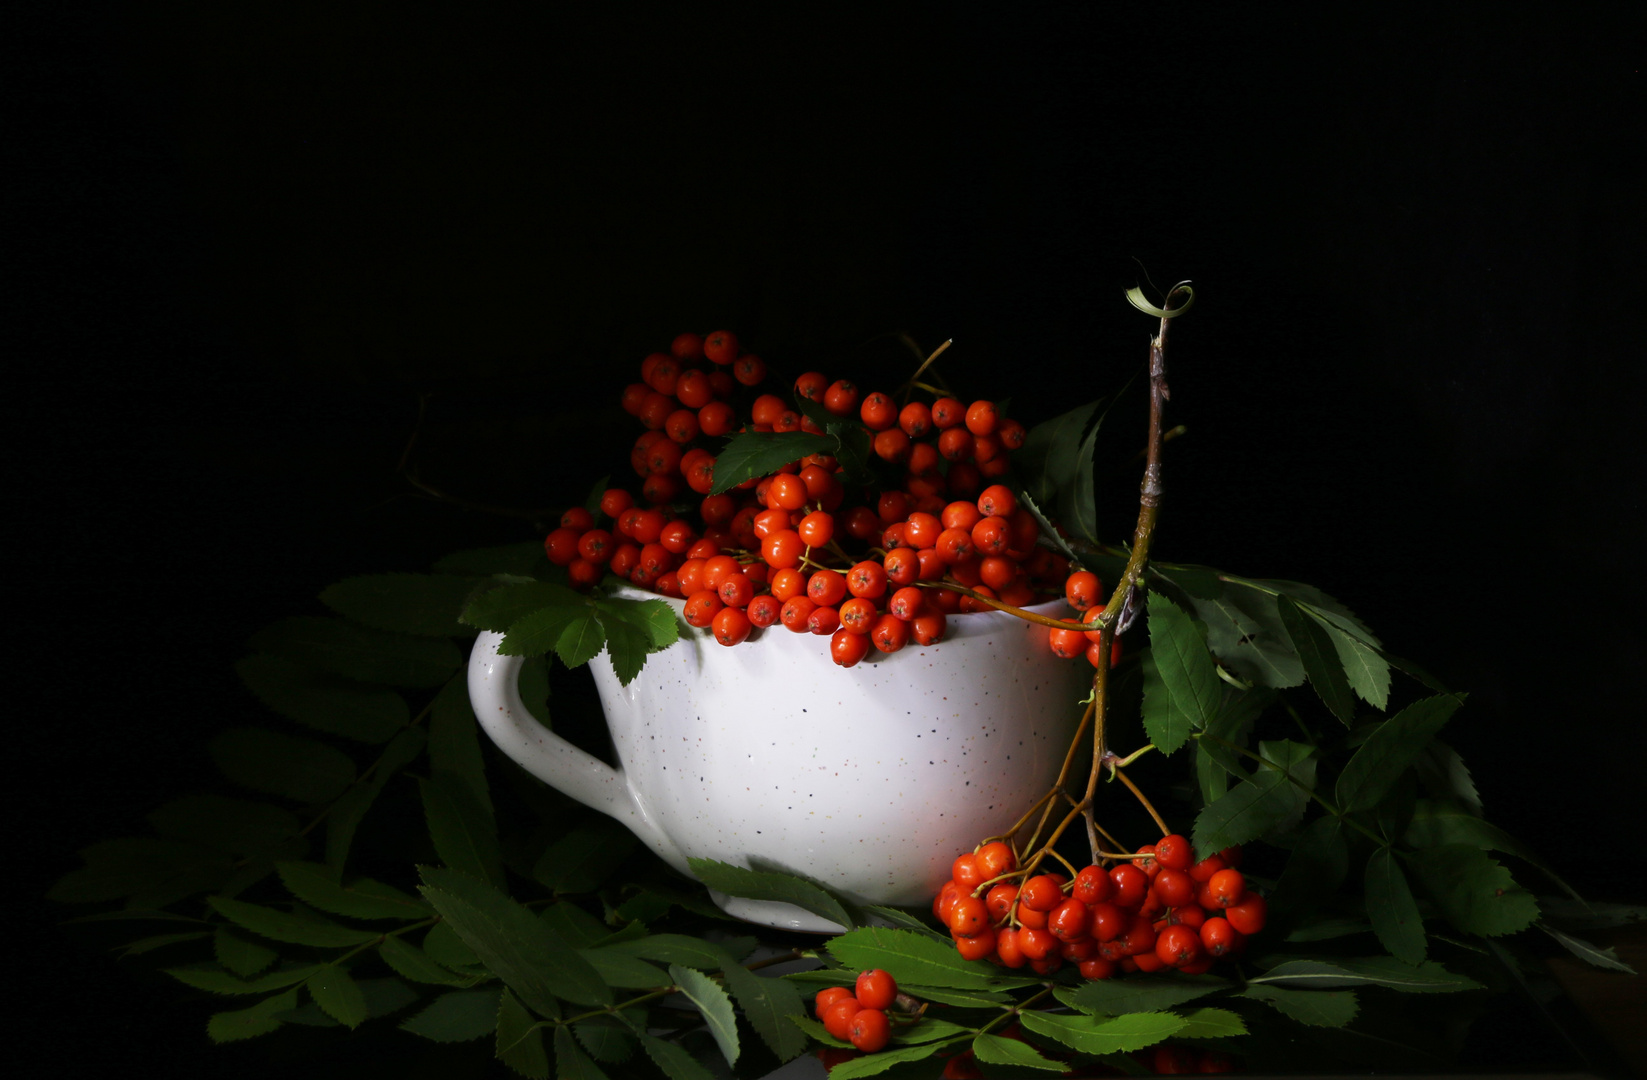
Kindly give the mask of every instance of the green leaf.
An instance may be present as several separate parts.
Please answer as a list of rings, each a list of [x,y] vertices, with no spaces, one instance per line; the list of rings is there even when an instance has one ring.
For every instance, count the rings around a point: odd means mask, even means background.
[[[705,970],[736,966],[736,961],[729,951],[717,944],[697,938],[673,934],[658,934],[616,943],[605,947],[609,950],[673,965],[683,965]]]
[[[434,998],[425,1008],[399,1025],[402,1030],[438,1042],[466,1042],[484,1037],[496,1031],[502,988],[496,986],[479,989],[451,991]]]
[[[604,620],[610,617],[618,618],[644,631],[650,643],[650,651],[656,651],[672,645],[679,640],[680,624],[674,608],[663,600],[633,600],[620,597],[598,599],[594,604]]]
[[[1126,290],[1126,298],[1131,305],[1142,312],[1157,318],[1168,319],[1182,315],[1190,308],[1194,300],[1193,290],[1184,283],[1180,283],[1174,289],[1185,293],[1183,301],[1171,309],[1159,308],[1149,303],[1138,286]]]
[[[240,977],[249,979],[279,959],[277,951],[247,940],[221,927],[213,936],[214,954],[219,964]]]
[[[1414,763],[1420,780],[1433,797],[1444,800],[1457,800],[1478,817],[1482,811],[1482,801],[1469,770],[1456,750],[1439,739],[1434,739]]]
[[[246,1009],[217,1013],[208,1020],[207,1034],[214,1043],[223,1044],[271,1033],[281,1027],[281,1022],[273,1017],[296,1007],[298,992],[295,988],[266,999]]]
[[[577,606],[561,606],[540,608],[520,618],[498,646],[499,655],[533,657],[553,651],[565,658],[566,654],[560,650],[559,644],[574,625],[583,630],[592,619],[592,609],[586,601],[581,601]],[[581,654],[574,649],[573,656]]]
[[[284,619],[256,633],[250,641],[251,648],[362,682],[412,688],[432,688],[441,685],[462,663],[462,654],[451,640],[421,638],[378,630],[333,618],[300,616]]]
[[[1239,1036],[1248,1033],[1244,1023],[1239,1015],[1224,1009],[1205,1007],[1190,1012],[1185,1016],[1186,1024],[1175,1036],[1184,1039],[1204,1039]]]
[[[1340,819],[1323,814],[1301,830],[1296,843],[1274,891],[1269,899],[1271,912],[1278,916],[1317,912],[1328,896],[1336,892],[1348,874],[1349,851]]]
[[[708,859],[689,858],[692,874],[708,888],[734,897],[789,903],[849,929],[855,923],[837,899],[818,886],[799,878],[774,872],[752,870]]]
[[[232,861],[220,854],[189,843],[151,838],[122,838],[100,842],[79,851],[86,865],[61,877],[46,894],[49,900],[71,903],[98,903],[144,895],[168,903],[196,893],[216,889],[234,873]]]
[[[1411,965],[1392,957],[1369,957],[1352,959],[1335,958],[1329,961],[1302,959],[1282,962],[1261,975],[1248,978],[1248,985],[1271,984],[1297,989],[1332,989],[1370,985],[1381,986],[1411,993],[1448,993],[1482,988],[1481,984],[1468,977],[1450,972],[1437,962],[1429,961]]]
[[[597,618],[605,632],[605,645],[609,659],[621,685],[626,686],[636,677],[644,665],[652,642],[647,628],[639,627],[624,619],[608,613],[598,613]]]
[[[1193,844],[1199,851],[1217,851],[1236,844],[1243,844],[1263,836],[1299,812],[1307,796],[1286,778],[1289,771],[1302,782],[1308,778],[1299,775],[1300,765],[1308,762],[1313,777],[1313,762],[1308,758],[1309,748],[1290,743],[1281,743],[1290,753],[1283,761],[1268,761],[1253,774],[1252,778],[1237,785],[1224,796],[1203,809],[1195,821]],[[1302,751],[1302,758],[1290,752]]]
[[[1010,1000],[1005,993],[988,990],[961,991],[950,988],[944,988],[912,984],[900,985],[900,989],[921,1001],[931,1001],[966,1008],[992,1008],[1006,1003]]]
[[[640,1041],[648,1056],[672,1080],[713,1080],[713,1074],[681,1047],[671,1042],[640,1033]]]
[[[208,746],[214,762],[229,779],[247,788],[279,795],[307,804],[327,802],[341,794],[355,778],[355,766],[347,756],[325,744],[258,728],[228,728],[215,737]]]
[[[1453,806],[1420,799],[1417,803],[1404,838],[1406,843],[1416,848],[1429,848],[1452,844],[1464,844],[1484,850],[1496,850],[1523,860],[1541,871],[1576,901],[1583,902],[1578,893],[1554,872],[1552,867],[1524,844],[1493,824]]]
[[[667,986],[670,981],[663,971],[633,956],[598,948],[581,948],[576,950],[596,971],[604,982],[611,987],[627,989],[650,989]]]
[[[578,1046],[571,1029],[567,1027],[555,1028],[554,1039],[557,1080],[607,1080],[606,1076]]]
[[[972,1043],[972,1051],[977,1060],[983,1063],[1064,1072],[1068,1069],[1067,1063],[1057,1062],[1047,1058],[1023,1041],[986,1033],[976,1035]]]
[[[1189,727],[1205,728],[1217,711],[1221,701],[1220,683],[1200,632],[1188,614],[1159,592],[1150,592],[1148,599],[1150,653],[1159,676],[1167,691],[1171,707],[1165,711],[1168,722],[1146,732],[1159,750],[1170,754],[1183,745],[1189,735]],[[1150,688],[1146,674],[1146,696]],[[1146,726],[1151,718],[1146,710]]]
[[[1153,1045],[1177,1034],[1187,1025],[1185,1019],[1172,1013],[1158,1012],[1131,1013],[1110,1018],[1081,1015],[1058,1015],[1031,1010],[1020,1014],[1020,1022],[1028,1030],[1055,1040],[1084,1053],[1099,1054],[1125,1053]]]
[[[532,878],[558,894],[572,894],[590,892],[600,887],[638,846],[638,841],[626,827],[604,815],[596,815],[573,827],[546,849],[533,866]]]
[[[526,617],[544,609],[586,611],[590,603],[588,598],[565,586],[539,581],[516,581],[488,589],[472,598],[462,612],[462,621],[479,629],[497,632],[507,632]]]
[[[1538,928],[1554,939],[1576,957],[1596,967],[1624,972],[1633,975],[1638,974],[1632,967],[1622,961],[1613,947],[1601,947],[1552,927],[1541,920],[1536,924]]]
[[[467,792],[470,802],[483,813],[482,824],[495,835],[494,814],[478,732],[479,728],[464,680],[451,680],[432,701],[428,747],[432,774],[438,779],[450,778],[460,790]]]
[[[1203,738],[1198,738],[1196,744],[1196,770],[1203,803],[1210,804],[1227,793],[1230,780],[1242,781],[1248,778],[1248,771],[1235,747],[1246,747],[1255,721],[1277,697],[1276,692],[1267,688],[1259,688],[1249,691],[1237,691],[1228,689],[1218,712],[1208,724]]]
[[[1226,980],[1208,975],[1192,976],[1174,975],[1170,976],[1136,974],[1123,979],[1087,981],[1073,991],[1067,1003],[1088,1014],[1111,1016],[1137,1012],[1157,1012],[1170,1009],[1200,997],[1228,988],[1231,984]]]
[[[929,1042],[941,1039],[949,1039],[961,1034],[970,1034],[973,1030],[942,1019],[926,1017],[909,1026],[893,1029],[892,1041],[902,1044],[916,1044]]]
[[[418,781],[430,837],[439,856],[447,865],[477,879],[500,885],[505,881],[496,835],[488,829],[489,820],[473,802],[470,794],[449,778],[424,779]]]
[[[611,935],[607,927],[598,919],[571,902],[561,901],[547,906],[540,911],[538,917],[547,924],[560,937],[576,948],[588,948]]]
[[[602,1006],[612,1004],[611,992],[592,967],[523,906],[489,884],[450,869],[420,867],[424,895],[480,960],[514,990],[528,1006],[547,1016],[557,1015],[556,996],[579,1004]]]
[[[671,964],[668,974],[679,990],[701,1013],[713,1038],[729,1066],[735,1065],[740,1053],[736,1019],[731,1000],[725,990],[707,976],[693,969]]]
[[[1337,626],[1321,621],[1332,641],[1350,685],[1357,695],[1377,709],[1382,710],[1387,706],[1391,676],[1389,664],[1376,648],[1370,647],[1358,637]]]
[[[1581,899],[1549,896],[1539,898],[1544,917],[1559,924],[1564,930],[1605,929],[1634,925],[1647,919],[1647,906],[1585,901]]]
[[[898,908],[876,905],[861,905],[861,910],[866,917],[874,917],[896,928],[912,930],[926,934],[942,941],[951,940],[947,934],[940,934],[929,925],[913,914]]]
[[[1453,925],[1464,932],[1490,937],[1513,933],[1525,928],[1538,918],[1538,905],[1532,895],[1516,883],[1506,869],[1477,848],[1456,844],[1419,850],[1409,862],[1425,889]]]
[[[1354,991],[1325,991],[1286,989],[1271,985],[1249,985],[1239,996],[1267,1003],[1289,1018],[1306,1025],[1320,1027],[1342,1027],[1353,1020],[1358,1010],[1358,1002]]]
[[[423,951],[430,959],[443,966],[461,972],[467,972],[471,969],[483,969],[480,957],[462,940],[448,923],[442,921],[430,928],[423,941]]]
[[[117,948],[121,959],[144,954],[169,945],[196,940],[212,936],[210,931],[194,931],[146,937]]]
[[[721,494],[750,479],[766,476],[784,465],[812,454],[831,454],[839,447],[839,440],[829,436],[798,432],[774,433],[744,432],[729,440],[715,459],[714,483],[710,494]]]
[[[334,964],[325,964],[305,981],[306,988],[315,1002],[326,1014],[352,1030],[367,1018],[366,1000],[360,988],[346,970]]]
[[[250,980],[243,980],[215,966],[199,965],[164,969],[164,973],[193,988],[220,995],[251,995],[284,988],[302,982],[320,966],[311,964],[277,970]]]
[[[421,753],[426,739],[423,728],[408,728],[395,737],[383,751],[370,777],[356,784],[337,799],[326,819],[326,863],[339,872],[346,862],[355,832],[378,795],[392,776]]]
[[[899,984],[912,983],[966,990],[1005,989],[1034,984],[1035,980],[1002,976],[999,969],[980,961],[962,960],[954,949],[918,932],[874,927],[864,927],[836,937],[828,943],[828,953],[848,969],[859,971],[879,968],[890,973]]]
[[[242,901],[214,896],[207,898],[207,903],[221,915],[237,925],[269,939],[286,943],[326,948],[342,948],[374,940],[380,935],[374,931],[351,928],[326,920],[311,919]]]
[[[1212,598],[1190,597],[1195,614],[1207,627],[1207,648],[1225,667],[1248,682],[1281,690],[1304,682],[1304,669],[1281,620],[1276,597],[1235,581],[1225,585],[1218,596]]]
[[[437,963],[422,949],[410,944],[400,937],[387,937],[379,946],[379,954],[388,966],[402,977],[418,983],[459,987],[470,987],[475,979],[457,974]]]
[[[459,576],[441,574],[387,573],[348,578],[326,588],[320,595],[321,602],[338,614],[375,629],[432,637],[462,636],[469,631],[457,621],[475,583]]]
[[[1075,491],[1079,481],[1083,438],[1104,399],[1099,399],[1080,406],[1030,429],[1021,448],[1013,453],[1013,467],[1024,480],[1024,489],[1037,504],[1053,510],[1058,518],[1066,517],[1063,493]]]
[[[579,1043],[595,1060],[607,1064],[621,1064],[630,1060],[640,1046],[634,1032],[646,1025],[646,1012],[644,1008],[625,1010],[621,1014],[596,1017],[573,1024],[573,1030]]]
[[[787,1018],[804,1011],[803,999],[793,985],[780,978],[763,978],[734,962],[729,962],[721,968],[728,989],[756,1032],[781,1062],[787,1062],[805,1050],[806,1038]]]
[[[600,653],[605,644],[606,636],[605,629],[591,610],[568,621],[556,640],[555,653],[567,668],[576,668],[588,662]],[[505,652],[511,641],[507,637],[499,648],[499,652]]]
[[[837,1064],[828,1073],[830,1080],[851,1080],[880,1073],[902,1063],[919,1061],[929,1057],[940,1049],[953,1045],[958,1039],[897,1048],[866,1055]]]
[[[1463,702],[1461,696],[1439,695],[1415,702],[1375,728],[1346,765],[1337,782],[1336,800],[1342,812],[1351,813],[1373,808]]]
[[[384,743],[407,725],[410,715],[404,699],[397,693],[355,683],[276,656],[255,653],[238,661],[235,666],[241,679],[257,698],[276,713],[317,730],[371,744]]]
[[[285,861],[276,864],[281,879],[293,896],[311,906],[335,915],[364,919],[419,919],[428,917],[433,911],[422,901],[395,888],[369,878],[359,878],[344,887],[333,869],[320,863]]]
[[[466,550],[449,555],[436,562],[431,569],[440,573],[480,576],[499,574],[538,576],[550,568],[542,541],[529,541],[520,543]]]
[[[508,989],[501,993],[496,1025],[496,1056],[516,1072],[533,1080],[547,1080],[549,1067],[541,1029],[537,1025],[536,1019]]]
[[[175,799],[147,815],[147,820],[163,838],[217,849],[238,857],[271,851],[298,837],[301,827],[298,818],[286,809],[269,804],[202,794]]]
[[[1406,963],[1416,965],[1425,960],[1426,944],[1421,915],[1406,878],[1390,848],[1381,847],[1374,851],[1367,865],[1365,876],[1365,902],[1371,925],[1381,944],[1394,956]]]
[[[1328,709],[1347,726],[1354,721],[1354,697],[1341,660],[1327,626],[1304,614],[1290,598],[1283,596],[1278,599],[1278,610],[1284,627],[1303,665],[1307,677]]]

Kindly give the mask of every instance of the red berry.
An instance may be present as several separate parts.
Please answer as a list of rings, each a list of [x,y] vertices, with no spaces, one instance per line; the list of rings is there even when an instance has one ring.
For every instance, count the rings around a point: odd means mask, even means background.
[[[1098,956],[1088,960],[1084,960],[1079,963],[1078,969],[1083,978],[1091,980],[1100,980],[1113,977],[1117,969],[1116,963]]]
[[[1090,923],[1090,934],[1100,942],[1112,941],[1124,934],[1131,921],[1131,916],[1112,903],[1099,902],[1091,906]]]
[[[910,624],[903,621],[890,614],[881,614],[870,628],[870,639],[879,651],[890,654],[901,650],[909,641],[911,634]]]
[[[782,602],[770,595],[760,595],[752,598],[746,609],[746,613],[753,627],[764,628],[772,625],[779,620]]]
[[[924,403],[910,402],[899,412],[898,421],[901,429],[912,439],[919,439],[930,433],[933,427],[931,410]]]
[[[1172,908],[1194,903],[1196,890],[1195,882],[1184,871],[1167,868],[1162,868],[1152,882],[1152,890],[1164,905]]]
[[[1061,940],[1067,942],[1080,940],[1089,936],[1089,912],[1087,907],[1080,901],[1072,897],[1067,899],[1048,915],[1048,929]]]
[[[991,923],[989,912],[983,900],[969,894],[964,893],[957,898],[951,911],[948,927],[956,936],[971,936],[980,932]],[[958,887],[965,888],[958,883]]]
[[[1164,867],[1184,871],[1188,871],[1195,862],[1193,847],[1186,838],[1178,834],[1172,834],[1164,837],[1155,844],[1157,861]]]
[[[1217,873],[1227,868],[1227,864],[1220,856],[1215,854],[1204,859],[1192,866],[1188,872],[1192,879],[1198,883],[1203,884],[1209,881]]]
[[[844,1041],[849,1040],[852,1018],[863,1009],[854,997],[848,996],[835,1001],[827,1010],[822,1020],[827,1032],[833,1037]]]
[[[1232,869],[1224,869],[1215,873],[1207,883],[1207,890],[1214,902],[1214,908],[1227,909],[1238,903],[1244,898],[1246,891],[1244,878],[1240,871]]]
[[[567,566],[580,555],[580,533],[572,528],[561,527],[550,532],[545,541],[545,550],[550,563],[559,566]]]
[[[1070,605],[1078,611],[1085,612],[1100,602],[1101,592],[1101,583],[1096,574],[1089,571],[1078,571],[1069,576],[1065,584],[1066,597]]]
[[[986,436],[995,431],[999,421],[998,411],[994,403],[986,400],[980,400],[973,403],[967,410],[964,421],[969,431],[976,436]]]
[[[1241,935],[1225,918],[1215,916],[1204,921],[1199,929],[1199,937],[1206,952],[1213,957],[1221,957],[1235,950]]]
[[[1023,883],[1020,895],[1020,905],[1035,910],[1049,913],[1064,902],[1065,896],[1056,877],[1042,874],[1032,877]]]
[[[966,411],[966,407],[959,401],[950,397],[944,397],[937,400],[931,407],[930,413],[934,426],[941,430],[950,429],[964,422]]]
[[[1000,841],[993,841],[982,846],[976,853],[976,860],[983,871],[986,880],[992,879],[1016,869],[1016,857],[1012,849],[1007,843]]]
[[[702,355],[714,363],[720,365],[732,364],[737,357],[738,349],[738,341],[735,335],[729,331],[716,331],[703,341],[701,347]]]
[[[1260,932],[1266,923],[1267,905],[1264,898],[1254,893],[1248,893],[1241,901],[1225,909],[1224,916],[1233,928],[1245,936]]]
[[[691,625],[698,628],[707,628],[724,607],[723,603],[715,592],[706,588],[688,596],[682,617]]]
[[[982,960],[994,953],[997,941],[997,933],[993,927],[986,925],[977,934],[964,936],[956,935],[957,950],[962,958],[968,960]]]
[[[848,1038],[855,1048],[866,1053],[872,1053],[883,1049],[890,1040],[890,1021],[883,1010],[875,1008],[862,1008],[852,1016],[848,1028]]]
[[[832,986],[819,991],[815,996],[814,1003],[814,1015],[821,1019],[830,1007],[838,1001],[854,997],[852,990],[839,986]]]
[[[1164,929],[1156,939],[1155,949],[1157,957],[1169,966],[1180,967],[1197,959],[1202,953],[1202,946],[1199,934],[1192,928],[1182,925],[1170,925]]]
[[[1143,902],[1149,886],[1149,878],[1145,873],[1129,863],[1125,863],[1114,867],[1109,872],[1115,889],[1110,901],[1120,908],[1135,908]]]
[[[1018,887],[1008,882],[1002,882],[992,887],[985,896],[986,906],[993,920],[999,922],[1007,917],[1018,895]]]
[[[1090,865],[1079,872],[1075,879],[1071,895],[1089,907],[1108,900],[1114,890],[1113,881],[1103,868],[1095,865]]]
[[[996,953],[1002,964],[1009,968],[1020,968],[1028,962],[1028,958],[1023,954],[1020,944],[1020,931],[1010,927],[998,929],[996,939]]]
[[[855,984],[855,995],[860,1005],[867,1009],[887,1009],[896,998],[897,990],[896,982],[890,974],[879,968],[860,973]]]

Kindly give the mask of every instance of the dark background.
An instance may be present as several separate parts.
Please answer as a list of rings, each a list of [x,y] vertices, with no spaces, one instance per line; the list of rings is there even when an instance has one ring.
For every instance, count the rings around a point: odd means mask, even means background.
[[[1129,285],[1194,278],[1198,304],[1172,334],[1170,421],[1190,428],[1170,449],[1160,557],[1312,582],[1352,605],[1389,644],[1473,695],[1446,735],[1472,766],[1491,818],[1545,852],[1579,888],[1604,898],[1643,900],[1630,836],[1639,801],[1643,490],[1641,35],[1620,6],[1512,16],[1506,6],[1318,17],[1318,8],[1093,10],[1030,14],[907,5],[898,16],[619,13],[560,20],[516,7],[432,17],[359,3],[322,16],[228,5],[142,5],[119,14],[59,8],[25,17],[8,98],[6,261],[21,273],[5,299],[11,511],[20,808],[11,819],[28,833],[22,900],[65,1038],[77,1016],[96,1061],[216,1070],[187,997],[59,942],[35,896],[91,841],[131,830],[144,812],[209,775],[204,739],[257,710],[229,670],[251,630],[314,605],[320,586],[352,573],[421,568],[450,549],[533,537],[526,522],[415,498],[395,470],[423,393],[431,396],[417,460],[428,481],[473,502],[559,510],[605,470],[592,452],[630,429],[615,400],[641,358],[683,330],[729,329],[790,376],[815,364],[890,388],[911,362],[877,335],[903,330],[929,348],[953,336],[943,370],[964,396],[1007,396],[1027,422],[1115,389],[1143,365],[1151,323],[1121,299]],[[1101,529],[1123,536],[1137,479],[1130,465],[1105,477]]]

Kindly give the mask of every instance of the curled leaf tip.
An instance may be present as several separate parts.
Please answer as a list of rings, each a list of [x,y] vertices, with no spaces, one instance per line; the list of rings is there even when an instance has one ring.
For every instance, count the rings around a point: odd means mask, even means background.
[[[1159,318],[1172,318],[1182,314],[1191,307],[1194,297],[1194,292],[1187,282],[1181,282],[1168,291],[1168,299],[1180,292],[1184,294],[1184,301],[1177,306],[1169,309],[1157,307],[1149,303],[1138,286],[1126,290],[1126,298],[1131,305],[1143,312]]]

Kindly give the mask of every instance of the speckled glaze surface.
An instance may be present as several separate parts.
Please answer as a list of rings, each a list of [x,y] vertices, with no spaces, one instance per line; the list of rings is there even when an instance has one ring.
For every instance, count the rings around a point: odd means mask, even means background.
[[[604,653],[591,663],[621,768],[616,771],[560,739],[529,716],[517,693],[520,659],[496,655],[499,633],[480,634],[469,667],[469,693],[482,726],[501,749],[542,780],[623,822],[672,866],[688,874],[688,856],[797,873],[864,903],[921,906],[935,895],[956,855],[1005,827],[1054,780],[1089,684],[1086,665],[1057,659],[1046,646],[1047,629],[996,612],[951,616],[946,641],[871,657],[848,671],[829,662],[827,640],[773,626],[733,649],[719,646],[708,632],[682,627],[682,641],[656,654],[629,687],[621,687]],[[795,907],[715,897],[727,912],[766,925],[831,933],[839,927]],[[1067,613],[1061,601],[1035,609],[1053,616]]]

